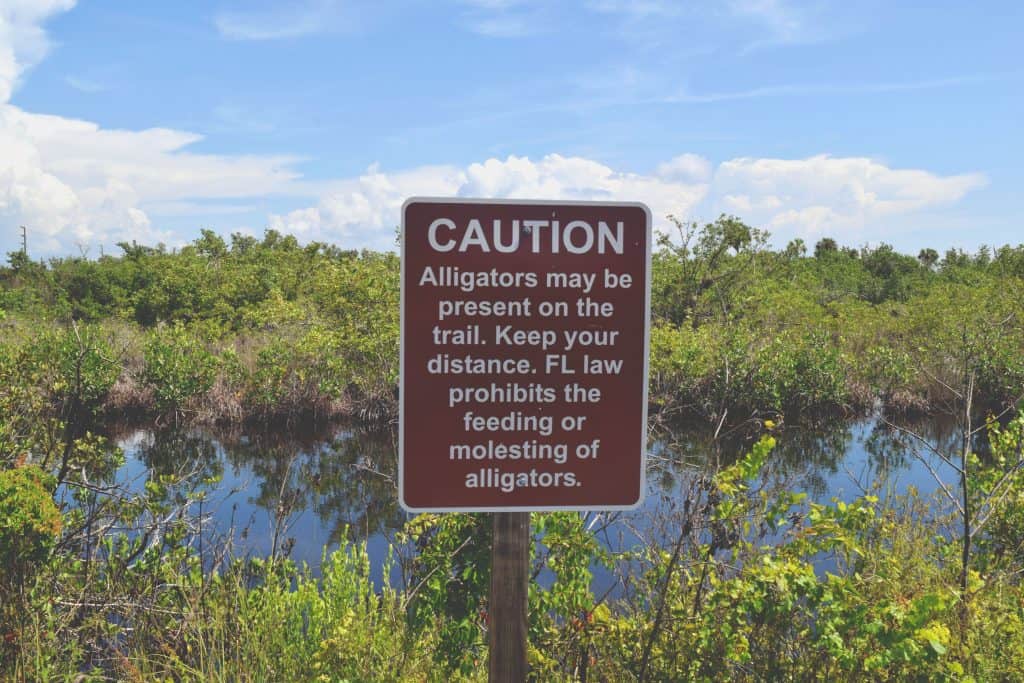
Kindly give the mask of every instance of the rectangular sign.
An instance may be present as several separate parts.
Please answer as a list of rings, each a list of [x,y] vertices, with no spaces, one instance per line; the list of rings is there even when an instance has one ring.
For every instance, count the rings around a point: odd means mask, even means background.
[[[402,215],[401,346],[399,476],[400,504],[409,511],[519,511],[565,509],[626,509],[638,506],[644,494],[650,289],[651,225],[649,208],[639,203],[513,201],[415,198],[405,202]]]

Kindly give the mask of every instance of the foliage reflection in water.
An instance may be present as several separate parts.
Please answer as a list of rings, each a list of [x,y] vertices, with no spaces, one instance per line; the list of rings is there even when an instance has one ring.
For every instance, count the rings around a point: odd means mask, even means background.
[[[117,477],[142,483],[147,472],[161,474],[188,468],[201,474],[191,480],[207,479],[205,508],[213,528],[205,531],[210,539],[231,542],[235,556],[284,555],[318,570],[324,552],[336,549],[342,540],[367,540],[375,577],[378,582],[387,546],[408,517],[396,503],[397,434],[392,430],[367,431],[339,425],[287,429],[212,430],[195,428],[154,430],[121,428],[114,433],[127,458]],[[854,421],[833,421],[812,425],[788,425],[778,433],[778,443],[758,483],[766,489],[782,487],[805,493],[813,501],[850,500],[870,489],[882,495],[904,492],[910,486],[927,495],[937,488],[927,469],[898,436],[874,418]],[[738,430],[715,441],[707,429],[686,425],[660,429],[649,450],[648,495],[639,511],[612,515],[593,515],[591,522],[605,546],[617,551],[639,542],[666,543],[671,536],[671,520],[695,475],[730,463],[750,447],[758,429]],[[955,439],[953,424],[933,418],[915,426],[937,444]],[[955,481],[952,471],[938,470],[948,483]]]

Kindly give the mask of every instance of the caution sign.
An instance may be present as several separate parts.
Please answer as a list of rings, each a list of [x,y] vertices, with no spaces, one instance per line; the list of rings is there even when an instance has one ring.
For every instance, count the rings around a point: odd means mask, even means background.
[[[640,203],[612,203],[411,199],[403,206],[399,479],[400,503],[409,511],[515,511],[565,509],[623,509],[639,506],[644,493],[651,242],[650,211]]]

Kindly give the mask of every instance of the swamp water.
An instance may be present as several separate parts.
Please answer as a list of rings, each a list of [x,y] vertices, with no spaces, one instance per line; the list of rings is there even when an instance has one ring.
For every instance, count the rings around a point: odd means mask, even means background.
[[[141,487],[148,476],[188,472],[206,494],[201,507],[192,507],[208,520],[202,534],[215,542],[230,541],[234,557],[284,554],[318,574],[324,552],[336,549],[345,540],[366,540],[374,580],[380,582],[388,544],[409,517],[397,504],[397,430],[369,431],[338,425],[313,428],[221,430],[197,428],[156,430],[123,427],[114,430],[114,441],[125,451],[125,462],[116,477],[133,488]],[[876,418],[834,422],[814,426],[788,425],[777,434],[777,444],[758,483],[767,486],[778,485],[806,493],[809,500],[826,503],[833,498],[848,501],[869,490],[883,498],[915,487],[923,496],[935,493],[938,487],[929,466],[950,486],[956,483],[955,473],[933,456],[916,455]],[[641,541],[668,544],[672,526],[664,523],[680,507],[692,473],[746,453],[755,435],[724,437],[714,444],[707,429],[691,427],[660,431],[649,447],[646,499],[639,510],[614,514],[590,513],[590,523],[605,546],[620,550]],[[955,437],[950,423],[932,419],[912,426],[936,444],[951,445]],[[597,572],[596,584],[607,584],[608,578]]]

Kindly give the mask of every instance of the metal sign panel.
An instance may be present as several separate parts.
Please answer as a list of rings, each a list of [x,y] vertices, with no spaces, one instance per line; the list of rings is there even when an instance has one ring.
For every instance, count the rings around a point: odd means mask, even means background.
[[[415,199],[407,201],[402,211],[401,354],[399,462],[400,504],[409,511],[518,511],[568,509],[626,509],[638,506],[644,494],[650,290],[651,224],[649,208],[635,203]]]

